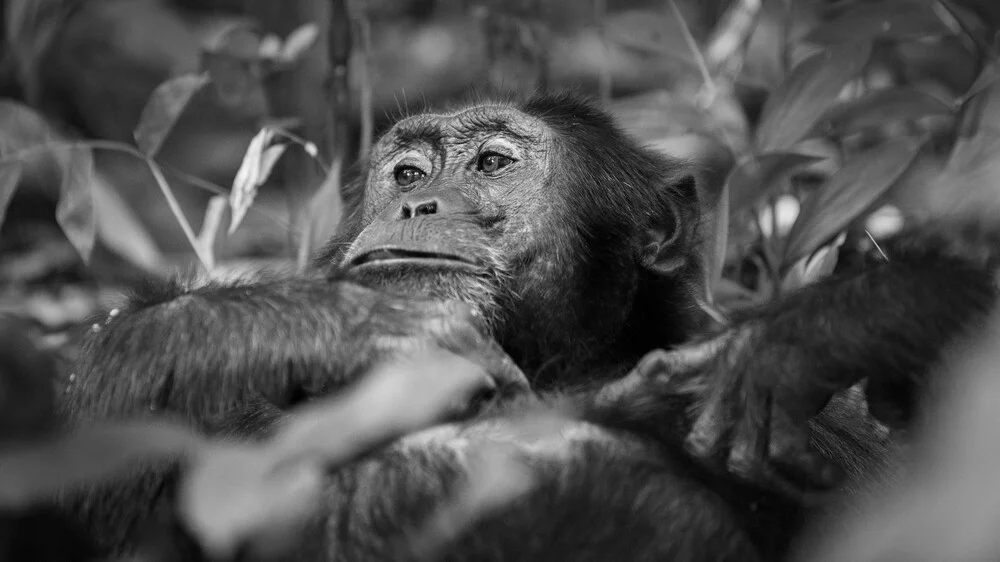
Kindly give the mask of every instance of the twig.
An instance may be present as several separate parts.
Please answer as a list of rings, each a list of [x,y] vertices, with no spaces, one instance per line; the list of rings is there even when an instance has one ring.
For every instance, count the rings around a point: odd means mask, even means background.
[[[358,44],[361,55],[361,63],[358,67],[360,87],[359,98],[361,126],[358,157],[360,164],[366,164],[368,160],[370,151],[373,141],[373,100],[370,66],[371,41],[370,24],[366,13],[361,12],[355,19],[357,32],[359,39]]]

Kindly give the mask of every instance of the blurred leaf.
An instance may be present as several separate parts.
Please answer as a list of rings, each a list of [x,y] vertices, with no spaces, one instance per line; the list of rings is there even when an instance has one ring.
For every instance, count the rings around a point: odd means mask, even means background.
[[[842,15],[832,21],[821,22],[818,27],[805,37],[805,41],[830,46],[861,42],[866,43],[878,38],[902,40],[920,38],[949,33],[950,31],[933,9],[934,1],[916,0],[874,0],[876,1],[857,2]]]
[[[605,35],[608,41],[621,47],[632,50],[644,55],[652,55],[665,56],[680,64],[681,68],[688,73],[697,74],[699,70],[691,52],[683,38],[681,24],[674,18],[658,10],[629,10],[609,15],[605,24]]]
[[[854,41],[813,55],[796,66],[788,77],[766,102],[756,137],[759,151],[770,152],[786,149],[801,139],[809,132],[820,115],[834,103],[847,83],[858,76],[871,57],[871,43]]]
[[[717,203],[710,214],[712,243],[707,249],[705,256],[707,270],[706,297],[709,304],[713,304],[714,288],[721,280],[726,258],[726,251],[728,247],[728,231],[730,215],[730,195],[728,182],[723,182]]]
[[[284,144],[269,145],[276,133],[271,129],[263,128],[251,140],[240,167],[235,177],[229,199],[232,212],[229,234],[234,233],[241,223],[247,212],[252,205],[257,193],[258,187],[266,182],[274,166],[288,146]]]
[[[209,82],[208,74],[187,74],[170,79],[159,85],[150,96],[143,110],[134,135],[138,148],[149,157],[155,156],[192,97]]]
[[[162,274],[166,269],[166,260],[151,235],[138,218],[130,206],[107,180],[99,174],[95,174],[92,181],[93,197],[97,218],[96,224],[97,234],[105,246],[145,271],[154,274]]]
[[[15,160],[0,160],[0,226],[3,225],[8,206],[19,184],[23,170],[21,161]]]
[[[191,530],[211,556],[225,558],[249,540],[254,547],[266,543],[267,549],[280,549],[281,543],[295,540],[297,529],[310,518],[319,504],[326,471],[401,436],[452,416],[465,407],[474,394],[494,384],[483,368],[460,356],[436,349],[426,349],[383,363],[343,394],[315,401],[297,410],[273,439],[259,446],[225,446],[208,450],[197,461],[181,491],[180,511]]]
[[[1000,77],[1000,62],[994,61],[987,61],[984,65],[981,72],[973,84],[963,96],[966,100],[995,85]]]
[[[1000,221],[1000,190],[996,181],[1000,174],[1000,82],[993,84],[966,102],[961,113],[956,142],[944,168],[936,180],[934,189],[944,193],[961,193],[961,197],[950,197],[942,211],[947,213],[956,212],[963,214],[971,211],[974,215]]]
[[[43,144],[53,139],[53,133],[47,121],[38,113],[31,108],[20,103],[8,100],[0,100],[0,153],[4,154]]]
[[[280,37],[272,33],[267,35],[261,40],[258,53],[260,58],[276,59],[281,56],[282,43]]]
[[[254,59],[247,59],[224,52],[214,53],[208,52],[203,55],[202,65],[211,78],[219,103],[228,109],[238,112],[241,116],[252,117],[264,117],[270,113],[269,105],[262,80],[263,72],[258,61]]]
[[[291,62],[296,60],[311,47],[314,45],[319,36],[319,27],[314,23],[306,23],[291,32],[285,40],[281,53],[281,59],[287,62]]]
[[[138,421],[85,428],[45,441],[0,449],[0,508],[22,509],[47,500],[65,489],[91,484],[109,478],[139,462],[175,458],[192,452],[202,446],[201,438],[188,427],[164,422],[148,422]]]
[[[833,242],[822,247],[810,256],[802,258],[792,266],[782,280],[782,291],[790,292],[816,282],[830,275],[835,269],[839,256],[839,250],[846,239],[846,233],[842,233]]]
[[[90,147],[75,146],[66,148],[60,147],[54,150],[55,157],[59,163],[62,175],[59,200],[56,210],[57,221],[71,243],[77,250],[84,262],[88,262],[94,244],[96,233],[96,221],[92,186],[94,182],[94,164]]]
[[[812,133],[839,136],[846,136],[867,130],[881,127],[893,122],[910,121],[932,115],[950,115],[954,111],[945,103],[936,97],[909,86],[878,90],[868,93],[859,98],[835,106],[826,111],[816,124]]]
[[[341,193],[341,165],[340,161],[334,161],[322,184],[310,200],[305,211],[306,220],[304,224],[305,232],[304,238],[310,243],[302,246],[314,248],[328,240],[336,231],[342,219],[344,211],[344,205]],[[300,266],[306,257],[300,255]]]
[[[783,262],[783,267],[813,252],[822,244],[834,236],[879,199],[910,166],[923,145],[923,140],[907,137],[901,137],[888,140],[849,161],[818,191],[806,199],[789,235]]]
[[[786,178],[802,167],[823,160],[822,157],[792,152],[773,152],[746,159],[733,170],[728,180],[731,203],[731,213],[737,213],[750,207],[760,201],[769,193],[781,185]]]

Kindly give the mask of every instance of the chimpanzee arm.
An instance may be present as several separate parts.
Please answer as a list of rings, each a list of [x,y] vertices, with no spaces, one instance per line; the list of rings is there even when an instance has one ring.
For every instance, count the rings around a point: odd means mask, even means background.
[[[834,394],[866,378],[871,412],[889,423],[905,422],[922,387],[946,346],[967,330],[974,329],[996,301],[997,291],[992,271],[996,265],[996,240],[991,231],[940,226],[903,233],[882,246],[889,259],[857,273],[838,275],[779,299],[767,307],[746,315],[718,335],[669,352],[659,350],[646,356],[629,376],[608,386],[590,403],[591,415],[609,424],[616,422],[651,431],[650,420],[663,420],[664,401],[682,399],[691,416],[669,428],[667,438],[681,436],[688,452],[710,464],[719,463],[731,472],[750,479],[824,487],[837,481],[838,467],[809,445],[809,421],[824,409]]]
[[[464,305],[389,295],[346,282],[301,278],[209,285],[190,289],[176,283],[150,289],[133,297],[130,304],[94,324],[83,343],[81,358],[65,392],[64,412],[74,419],[122,417],[153,411],[170,411],[202,424],[214,424],[243,405],[264,402],[281,409],[311,396],[337,389],[387,354],[430,343],[466,355],[474,355],[502,385],[527,385],[521,374],[496,345],[478,331],[478,320]]]

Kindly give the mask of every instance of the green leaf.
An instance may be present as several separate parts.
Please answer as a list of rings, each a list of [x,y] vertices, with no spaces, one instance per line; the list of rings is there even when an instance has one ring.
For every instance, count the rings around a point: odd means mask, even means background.
[[[871,57],[871,43],[854,41],[811,56],[795,67],[788,77],[766,102],[756,137],[759,150],[763,152],[772,152],[787,149],[806,135],[813,127],[819,116],[835,103],[844,87],[849,81],[857,77]]]
[[[728,179],[731,201],[731,211],[736,213],[748,208],[756,203],[782,183],[784,179],[803,167],[823,160],[823,157],[793,152],[773,152],[746,159],[735,168]]]
[[[952,108],[938,98],[912,87],[904,86],[873,91],[859,98],[832,107],[820,118],[813,130],[814,134],[823,134],[835,136],[845,136],[871,129],[882,127],[888,123],[910,121],[933,115],[946,115],[954,113]]]
[[[853,220],[874,204],[903,174],[910,167],[923,145],[923,140],[908,137],[902,137],[889,140],[848,162],[819,190],[807,198],[790,233],[783,262],[786,266],[811,253],[846,227]]]
[[[188,74],[173,78],[159,85],[151,95],[144,108],[134,135],[138,148],[149,157],[154,157],[160,149],[167,136],[194,95],[206,85],[209,79],[207,74]]]
[[[96,234],[95,210],[92,191],[93,175],[93,158],[89,147],[70,147],[68,148],[55,148],[54,154],[60,166],[62,175],[59,200],[56,210],[57,221],[71,243],[77,250],[84,262],[88,262],[93,247]]]
[[[17,160],[4,160],[0,162],[0,226],[3,225],[8,206],[19,184],[23,169],[22,163]]]

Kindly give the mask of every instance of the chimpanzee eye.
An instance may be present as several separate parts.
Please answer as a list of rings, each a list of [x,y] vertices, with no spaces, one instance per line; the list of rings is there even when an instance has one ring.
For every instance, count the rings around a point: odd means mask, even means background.
[[[394,172],[395,182],[401,187],[406,187],[424,178],[426,175],[423,171],[413,166],[398,166]]]
[[[511,158],[494,152],[485,152],[480,155],[477,165],[478,170],[488,174],[496,172],[496,171],[513,163],[515,161]]]

